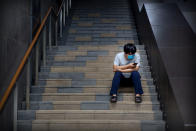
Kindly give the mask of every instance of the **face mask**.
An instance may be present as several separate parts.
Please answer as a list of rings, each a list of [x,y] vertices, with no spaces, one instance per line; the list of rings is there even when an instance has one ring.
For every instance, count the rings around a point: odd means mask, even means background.
[[[134,56],[136,55],[128,55],[128,60],[130,60],[134,59]]]

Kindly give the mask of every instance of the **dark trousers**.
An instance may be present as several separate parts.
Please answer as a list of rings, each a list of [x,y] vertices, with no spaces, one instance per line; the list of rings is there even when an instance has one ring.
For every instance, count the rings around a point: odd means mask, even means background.
[[[141,84],[141,77],[138,71],[133,71],[131,74],[130,78],[127,78],[131,80],[129,81],[132,82],[135,90],[135,94],[143,94],[143,92]],[[112,87],[110,91],[110,95],[117,94],[118,89],[120,85],[120,81],[121,83],[122,79],[125,79],[122,73],[123,72],[118,72],[119,71],[115,72],[115,73],[112,83]]]

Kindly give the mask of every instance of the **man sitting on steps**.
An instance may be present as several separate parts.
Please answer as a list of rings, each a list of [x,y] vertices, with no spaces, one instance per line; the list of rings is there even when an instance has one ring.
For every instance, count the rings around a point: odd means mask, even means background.
[[[117,92],[120,85],[120,81],[123,79],[127,78],[131,80],[130,82],[132,81],[135,91],[135,102],[137,103],[141,103],[142,101],[142,97],[140,96],[144,93],[143,92],[141,85],[141,77],[138,71],[140,66],[140,56],[137,52],[136,54],[136,48],[134,44],[133,44],[127,43],[129,44],[124,45],[124,52],[122,52],[118,53],[115,57],[113,68],[114,73],[115,71],[114,77],[112,83],[112,87],[110,91],[111,99],[111,101],[112,103],[117,102]]]

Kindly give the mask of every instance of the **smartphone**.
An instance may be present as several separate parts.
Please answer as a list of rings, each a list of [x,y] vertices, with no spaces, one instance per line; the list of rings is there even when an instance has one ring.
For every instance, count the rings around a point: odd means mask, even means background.
[[[136,64],[138,63],[133,63],[134,66],[138,65]]]

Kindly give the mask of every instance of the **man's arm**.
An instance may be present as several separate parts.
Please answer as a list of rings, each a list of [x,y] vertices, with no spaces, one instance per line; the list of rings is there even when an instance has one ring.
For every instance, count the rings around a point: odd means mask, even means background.
[[[115,72],[119,70],[120,68],[122,70],[130,68],[129,67],[129,65],[120,66],[114,65],[113,66],[113,71]]]
[[[124,72],[122,73],[127,73],[135,71],[138,71],[139,70],[139,66],[134,67],[136,68],[123,69],[119,69],[116,71]]]
[[[135,68],[135,69],[139,70],[139,67],[138,65],[136,68],[135,67],[136,66],[132,64],[134,63],[130,63],[130,64],[122,66],[113,65],[113,70],[114,72],[122,70],[126,70],[129,71],[128,69],[134,69]],[[130,71],[130,72],[131,72],[132,71]],[[137,69],[137,68],[138,68],[138,69]]]

